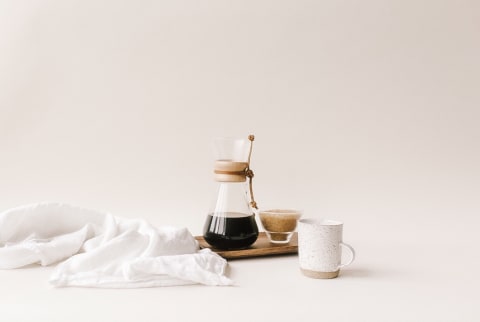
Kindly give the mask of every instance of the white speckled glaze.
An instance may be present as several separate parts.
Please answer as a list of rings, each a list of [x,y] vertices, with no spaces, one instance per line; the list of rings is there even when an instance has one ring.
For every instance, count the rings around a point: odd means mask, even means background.
[[[343,223],[338,221],[330,220],[304,219],[298,221],[298,230],[299,262],[302,270],[317,272],[337,272],[340,268],[352,263],[355,257],[355,253],[353,248],[342,241],[343,227]],[[344,264],[341,263],[342,253],[342,245],[351,251],[351,260]]]

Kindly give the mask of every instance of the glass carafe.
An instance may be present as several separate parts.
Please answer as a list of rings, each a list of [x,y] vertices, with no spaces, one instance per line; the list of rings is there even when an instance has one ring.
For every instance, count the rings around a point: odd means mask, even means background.
[[[255,218],[255,214],[250,206],[256,207],[252,194],[250,196],[251,200],[250,204],[246,181],[248,176],[250,180],[250,188],[253,174],[249,167],[253,136],[249,136],[250,143],[245,139],[218,138],[214,142],[215,157],[214,170],[214,177],[218,184],[217,193],[206,220],[204,228],[204,238],[213,248],[226,250],[247,248],[257,240],[258,234],[258,229]]]

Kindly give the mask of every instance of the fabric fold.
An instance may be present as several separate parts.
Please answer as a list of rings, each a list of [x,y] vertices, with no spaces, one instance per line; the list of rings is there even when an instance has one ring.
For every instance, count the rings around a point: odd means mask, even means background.
[[[32,264],[49,265],[60,262],[51,275],[50,282],[55,286],[107,287],[116,288],[151,287],[193,284],[218,285],[231,285],[232,281],[225,276],[226,260],[207,249],[199,250],[198,243],[187,229],[168,226],[157,228],[143,220],[119,218],[110,214],[59,203],[42,203],[10,209],[0,214],[0,269],[16,268]]]

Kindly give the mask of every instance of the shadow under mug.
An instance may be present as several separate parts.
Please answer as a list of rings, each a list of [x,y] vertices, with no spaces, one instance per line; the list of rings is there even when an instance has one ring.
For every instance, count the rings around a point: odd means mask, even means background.
[[[355,258],[355,253],[354,248],[343,242],[342,238],[343,232],[343,222],[332,220],[306,219],[298,220],[298,245],[299,261],[301,272],[307,277],[323,279],[333,278],[337,277],[341,268],[351,264]],[[342,263],[342,247],[346,248],[351,254],[350,260],[346,263]]]

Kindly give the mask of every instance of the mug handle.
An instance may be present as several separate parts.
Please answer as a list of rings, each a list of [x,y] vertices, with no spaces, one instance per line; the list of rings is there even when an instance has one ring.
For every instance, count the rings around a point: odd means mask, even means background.
[[[345,243],[341,242],[340,241],[340,245],[343,246],[348,249],[351,253],[351,258],[349,262],[344,264],[339,265],[339,268],[341,268],[349,265],[354,261],[355,257],[355,252],[352,246],[349,245]]]

